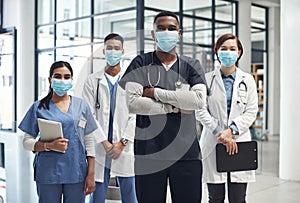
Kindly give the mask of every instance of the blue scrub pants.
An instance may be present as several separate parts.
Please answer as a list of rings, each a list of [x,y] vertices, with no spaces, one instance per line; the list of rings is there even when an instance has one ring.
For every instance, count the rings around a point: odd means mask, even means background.
[[[63,199],[63,203],[83,203],[85,202],[84,183],[85,182],[80,182],[82,183],[66,184],[41,184],[37,183],[37,191],[39,198],[39,203],[61,203],[62,201],[61,200]]]
[[[120,190],[122,203],[137,203],[137,201],[135,189],[135,181],[134,176],[130,177],[117,177],[117,180],[120,187]],[[104,181],[103,183],[99,182],[96,182],[96,190],[90,196],[90,203],[105,203],[106,195],[110,178],[110,169],[106,168],[105,167],[104,176]]]

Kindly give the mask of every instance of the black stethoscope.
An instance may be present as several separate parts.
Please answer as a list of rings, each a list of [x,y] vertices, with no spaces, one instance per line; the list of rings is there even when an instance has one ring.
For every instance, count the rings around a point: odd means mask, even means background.
[[[97,81],[96,99],[95,107],[96,109],[100,109],[100,104],[98,96],[99,96],[99,85],[101,78],[98,78]]]
[[[97,84],[97,88],[96,92],[97,90],[96,95],[96,100],[95,107],[96,109],[100,109],[100,104],[98,96],[99,92],[99,84],[101,79],[99,78],[98,77]]]
[[[242,76],[242,78],[243,78],[241,82],[239,82],[238,87],[238,96],[240,97],[240,101],[237,101],[237,103],[238,103],[242,102],[245,106],[246,104],[246,102],[241,98],[246,98],[248,89],[246,83],[244,81],[245,76]],[[216,76],[217,75],[213,75],[212,78],[208,92],[208,96],[211,96],[212,94],[212,90],[211,92],[213,82]]]
[[[158,74],[157,78],[158,78],[155,84],[153,85],[150,80],[150,71],[149,71],[151,67],[152,66],[156,66],[158,65],[154,63],[154,52],[152,52],[152,57],[151,62],[147,67],[147,76],[148,82],[150,87],[154,87],[158,85],[160,81],[160,71],[158,67],[157,71],[158,69]],[[175,87],[177,88],[181,88],[182,84],[182,81],[180,79],[180,56],[179,58],[177,54],[176,53],[178,64],[177,81],[175,83]]]

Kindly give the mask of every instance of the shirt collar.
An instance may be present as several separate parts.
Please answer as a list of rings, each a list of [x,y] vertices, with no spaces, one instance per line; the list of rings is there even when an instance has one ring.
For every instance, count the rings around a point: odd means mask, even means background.
[[[235,80],[236,76],[236,70],[231,74],[227,76],[225,76],[222,72],[220,68],[220,71],[222,79],[227,78],[229,78]]]

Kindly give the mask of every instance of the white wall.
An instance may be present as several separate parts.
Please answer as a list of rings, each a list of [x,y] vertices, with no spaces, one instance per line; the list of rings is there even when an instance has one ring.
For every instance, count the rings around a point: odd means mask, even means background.
[[[268,88],[268,130],[271,135],[278,135],[280,130],[280,72],[280,7],[273,7],[269,9],[269,60],[268,83],[269,81]]]
[[[17,126],[29,107],[33,103],[34,95],[34,0],[4,0],[3,5],[3,12],[4,16],[3,21],[3,27],[16,27],[17,33],[17,112]],[[37,202],[36,188],[33,179],[32,163],[33,159],[33,153],[24,150],[22,146],[22,141],[23,133],[19,131],[15,133],[9,133],[0,131],[0,142],[5,143],[5,158],[7,189],[7,203],[13,203],[22,202],[26,203]]]
[[[280,36],[281,44],[281,69],[280,76],[281,74],[280,83],[281,83],[280,90],[281,94],[280,101],[280,105],[281,109],[280,114],[280,152],[279,161],[280,165],[279,170],[279,176],[284,179],[300,181],[300,164],[299,159],[300,149],[299,145],[300,141],[299,131],[300,109],[297,104],[300,99],[300,89],[299,91],[300,81],[299,55],[300,39],[299,41],[300,26],[299,22],[300,16],[300,1],[298,0],[281,1],[281,38]]]

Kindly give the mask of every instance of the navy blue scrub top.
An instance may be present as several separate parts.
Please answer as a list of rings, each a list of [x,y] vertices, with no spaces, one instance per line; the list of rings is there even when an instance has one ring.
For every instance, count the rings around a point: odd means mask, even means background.
[[[136,131],[134,149],[136,155],[147,155],[148,159],[171,160],[199,160],[201,157],[200,149],[196,135],[196,122],[194,112],[193,114],[169,113],[169,114],[145,116],[146,115],[137,115],[136,122]],[[136,57],[131,63],[119,83],[124,90],[127,82],[136,82],[140,84],[144,87],[148,87],[152,85],[157,84],[155,87],[169,90],[176,90],[175,84],[178,79],[179,62],[180,60],[180,79],[182,83],[187,84],[191,87],[197,84],[206,84],[204,71],[198,60],[183,56],[173,64],[168,71],[164,67],[154,52],[150,52]]]

